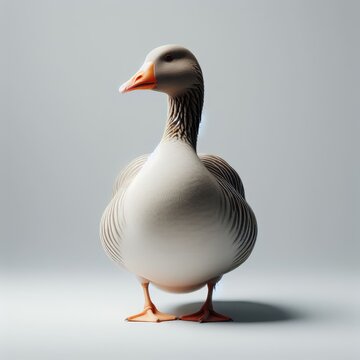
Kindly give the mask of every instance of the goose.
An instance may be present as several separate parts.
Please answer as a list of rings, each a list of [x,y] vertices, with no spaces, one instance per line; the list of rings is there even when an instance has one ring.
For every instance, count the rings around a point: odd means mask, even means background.
[[[154,49],[147,56],[139,71],[118,89],[122,93],[147,89],[165,93],[168,97],[168,114],[164,132],[160,142],[152,153],[137,157],[125,167],[115,181],[111,201],[104,211],[100,224],[100,238],[105,251],[110,258],[136,275],[143,289],[145,303],[142,311],[126,318],[130,321],[151,322],[171,321],[178,318],[174,315],[160,312],[154,304],[149,294],[149,283],[163,290],[176,293],[192,292],[207,285],[208,294],[204,304],[198,312],[181,316],[179,320],[205,322],[230,321],[230,317],[216,312],[213,307],[212,298],[214,288],[223,275],[236,268],[246,260],[253,250],[257,234],[257,225],[254,213],[245,199],[244,187],[238,174],[227,162],[218,156],[197,153],[197,139],[203,105],[204,91],[203,75],[197,60],[191,51],[179,45],[165,45]]]

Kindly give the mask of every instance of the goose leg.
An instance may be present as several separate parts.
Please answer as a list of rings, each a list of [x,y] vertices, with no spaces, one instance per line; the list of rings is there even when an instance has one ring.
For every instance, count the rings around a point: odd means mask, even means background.
[[[192,314],[180,316],[180,320],[188,321],[203,322],[220,322],[229,321],[233,320],[229,317],[218,313],[214,311],[213,307],[212,298],[213,291],[215,283],[210,282],[206,285],[208,285],[208,293],[207,298],[205,302],[199,311]]]
[[[144,307],[143,311],[135,315],[130,316],[126,318],[126,320],[136,322],[157,322],[175,320],[176,316],[169,314],[163,313],[157,310],[157,309],[151,300],[148,287],[149,287],[149,282],[142,282],[141,284],[143,289],[145,301]]]

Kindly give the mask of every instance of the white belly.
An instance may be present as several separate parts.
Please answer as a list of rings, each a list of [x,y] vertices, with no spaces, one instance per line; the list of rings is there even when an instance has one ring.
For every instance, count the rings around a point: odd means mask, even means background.
[[[169,142],[160,144],[151,157],[129,187],[125,195],[124,208],[125,233],[121,245],[121,251],[124,264],[129,270],[142,277],[151,281],[161,287],[176,291],[182,291],[191,290],[204,284],[209,280],[222,275],[227,270],[233,259],[233,246],[225,226],[221,222],[221,195],[217,182],[206,169],[191,148],[184,144],[177,142]]]

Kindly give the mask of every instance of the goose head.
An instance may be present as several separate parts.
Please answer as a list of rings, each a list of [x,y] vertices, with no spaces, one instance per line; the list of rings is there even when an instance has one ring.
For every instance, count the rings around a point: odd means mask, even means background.
[[[165,93],[172,97],[180,96],[192,90],[197,90],[203,93],[203,79],[201,69],[194,55],[187,49],[178,45],[166,45],[153,49],[146,57],[144,63],[136,74],[121,86],[119,90],[123,94],[135,90],[149,89]]]

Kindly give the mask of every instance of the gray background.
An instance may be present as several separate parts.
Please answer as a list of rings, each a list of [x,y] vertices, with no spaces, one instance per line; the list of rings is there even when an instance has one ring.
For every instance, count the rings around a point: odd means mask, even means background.
[[[74,358],[135,358],[141,354],[132,351],[140,340],[145,354],[159,358],[157,339],[163,339],[162,349],[171,349],[173,357],[184,358],[183,350],[200,358],[227,353],[257,358],[273,355],[279,358],[304,358],[309,354],[336,359],[341,354],[355,359],[355,336],[358,320],[354,282],[359,270],[359,123],[360,3],[355,1],[187,1],[36,1],[1,1],[1,155],[2,159],[1,214],[1,268],[5,294],[3,351],[7,359],[38,358]],[[221,306],[237,320],[229,326],[196,327],[178,322],[157,325],[123,323],[120,319],[140,309],[142,302],[140,291],[133,276],[111,264],[103,253],[98,236],[99,219],[109,199],[113,181],[121,168],[137,155],[152,151],[160,139],[166,117],[166,95],[153,92],[137,92],[120,96],[117,88],[136,71],[151,48],[168,43],[179,43],[192,50],[201,64],[205,80],[205,105],[198,150],[223,156],[239,173],[243,180],[248,200],[256,213],[259,225],[259,237],[254,253],[244,266],[225,277],[216,294],[225,301]],[[157,299],[165,307],[203,301],[204,290],[190,295],[170,295],[154,290]]]

